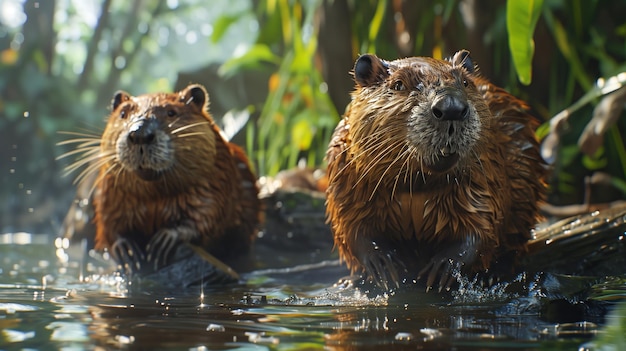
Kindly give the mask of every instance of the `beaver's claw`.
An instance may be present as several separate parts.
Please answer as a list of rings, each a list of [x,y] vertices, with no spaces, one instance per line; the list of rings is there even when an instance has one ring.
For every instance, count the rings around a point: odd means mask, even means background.
[[[178,232],[174,229],[163,229],[158,231],[156,235],[152,238],[146,247],[147,255],[147,262],[153,262],[153,266],[155,271],[164,266],[167,265],[168,260],[172,254],[179,241],[179,237]]]
[[[439,293],[443,290],[449,290],[456,279],[462,265],[460,263],[449,257],[437,255],[418,273],[418,280],[422,278],[427,273],[426,287],[426,291],[428,291],[432,288],[437,276],[439,276],[438,289]]]
[[[478,248],[480,241],[472,237],[468,237],[467,239],[457,243],[448,244],[448,247],[434,256],[429,262],[418,274],[418,280],[427,274],[426,283],[426,290],[429,291],[433,286],[437,277],[439,276],[438,291],[449,290],[457,279],[460,277],[461,271],[466,264],[472,264],[476,260],[478,253]]]
[[[399,288],[402,277],[407,271],[403,263],[397,259],[398,256],[394,249],[390,249],[383,246],[374,241],[370,241],[361,245],[360,256],[366,272],[373,281],[380,287],[388,291],[393,287]]]
[[[117,263],[126,274],[132,274],[133,272],[137,272],[141,270],[141,262],[144,261],[144,254],[134,241],[123,238],[118,238],[112,245],[110,249],[110,255]]]

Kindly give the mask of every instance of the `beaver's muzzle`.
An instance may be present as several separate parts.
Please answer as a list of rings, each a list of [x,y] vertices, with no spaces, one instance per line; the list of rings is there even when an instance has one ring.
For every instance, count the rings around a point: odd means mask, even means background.
[[[128,141],[133,144],[137,145],[141,145],[150,144],[154,142],[158,128],[158,123],[156,119],[157,118],[150,117],[146,118],[141,118],[130,126],[128,136]]]
[[[446,93],[434,100],[431,106],[431,110],[434,117],[439,120],[450,121],[462,121],[467,119],[469,115],[469,105],[466,98],[457,92],[453,91],[447,91]]]

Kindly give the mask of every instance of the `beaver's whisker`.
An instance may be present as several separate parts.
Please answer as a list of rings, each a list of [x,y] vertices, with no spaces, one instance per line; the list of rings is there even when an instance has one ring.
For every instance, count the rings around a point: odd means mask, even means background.
[[[65,167],[64,170],[64,176],[67,176],[72,173],[78,169],[79,169],[87,164],[89,164],[93,161],[99,160],[99,157],[92,157],[88,158],[80,159]]]
[[[56,157],[55,160],[60,160],[69,156],[71,156],[77,154],[82,154],[79,159],[81,159],[89,155],[99,152],[100,148],[99,146],[89,146],[85,147],[80,147],[62,154]]]
[[[171,134],[176,134],[184,130],[198,126],[207,124],[211,124],[207,121],[202,121],[204,122],[199,122],[186,125],[180,127],[170,131]]]
[[[383,139],[387,139],[390,135],[402,134],[402,133],[406,134],[406,128],[400,126],[394,127],[390,127],[387,129],[381,128],[381,129],[369,135],[362,139],[363,140],[375,139],[376,137],[379,141],[380,140],[379,136],[383,136]],[[377,141],[372,141],[375,142]]]
[[[395,177],[395,179],[392,188],[390,200],[393,201],[397,188],[400,176],[406,163],[406,158],[405,160],[400,166],[400,168]]]
[[[476,151],[472,149],[472,153],[478,162],[479,166],[483,173],[485,173],[485,170],[481,160],[480,161],[480,157],[476,152]]]
[[[408,173],[409,179],[409,196],[413,197],[413,173],[414,175],[413,168],[413,162],[411,162],[410,165],[410,172]]]
[[[92,176],[98,174],[99,168],[98,167],[88,170],[86,169],[81,172],[73,181],[74,186],[75,185],[79,185],[81,184]]]
[[[334,181],[353,163],[359,158],[360,154],[356,155],[354,155],[352,159],[345,163],[343,167],[338,171],[337,172],[332,179],[332,181]],[[339,153],[336,157],[338,157],[345,153],[346,153],[354,146],[350,145]]]
[[[360,183],[369,173],[373,169],[379,164],[380,160],[384,159],[384,158],[389,156],[388,151],[399,147],[402,142],[395,142],[392,144],[387,145],[381,144],[376,145],[373,147],[368,149],[368,154],[376,154],[377,156],[369,162],[367,166],[369,166],[361,175],[357,181],[353,186],[354,187]]]
[[[176,124],[180,119],[180,117],[177,118],[166,126],[169,128],[173,128],[171,127]]]
[[[354,155],[352,159],[345,163],[341,169],[334,175],[332,181],[334,181],[341,176],[344,171],[360,158],[363,154],[375,154],[376,148],[380,148],[385,146],[378,141],[374,139],[376,136],[385,134],[389,131],[380,130],[373,133],[362,139],[366,141],[370,139],[373,139],[371,144],[364,147],[362,151]],[[336,157],[338,157],[345,153],[349,152],[351,148],[356,147],[356,144],[351,144],[339,153]],[[403,128],[397,128],[399,133]],[[365,144],[364,142],[359,145]]]
[[[117,170],[114,176],[113,187],[116,188],[117,188],[118,180],[119,180],[124,169],[121,165],[116,164],[115,166],[117,166]],[[112,166],[111,168],[113,168]]]
[[[69,165],[64,169],[71,170],[75,170],[80,167],[86,164],[102,164],[109,161],[115,159],[116,155],[115,153],[107,153],[103,154],[99,152],[93,154],[88,157],[80,158],[70,165]]]
[[[399,181],[401,175],[406,165],[407,171],[408,171],[410,159],[410,149],[407,148],[397,157],[405,159],[403,160],[405,161],[401,164],[400,169],[397,174],[395,180],[392,191],[391,198],[393,199],[395,195]],[[405,174],[405,180],[406,178],[406,172]]]
[[[406,167],[406,172],[404,176],[404,182],[406,182],[406,178],[409,178],[409,196],[413,197],[413,162],[410,162],[407,168]],[[412,151],[410,157],[413,157],[413,153]]]
[[[422,175],[422,179],[424,184],[426,184],[425,172],[424,169],[423,159],[421,156],[419,160],[420,169],[419,173]]]
[[[389,131],[385,130],[378,130],[373,133],[363,137],[360,142],[359,145],[364,145],[368,143],[369,142],[371,142],[372,146],[374,146],[379,143],[379,140],[373,140],[379,137],[380,135],[384,135],[389,133]],[[342,150],[341,154],[347,151],[351,148],[357,146],[354,144],[350,144],[346,149]],[[398,133],[402,131],[402,128],[394,128],[389,130],[392,132],[398,132]]]
[[[370,155],[387,156],[383,151],[389,150],[391,146],[380,140],[372,140],[372,143],[360,143],[361,147],[361,151],[359,154],[355,155],[355,159],[360,157],[365,154]],[[382,150],[385,146],[387,150]],[[396,143],[395,145],[400,143]]]
[[[362,137],[360,140],[361,143],[364,143],[370,140],[370,139],[374,139],[382,135],[383,136],[387,136],[391,133],[397,132],[399,133],[406,129],[399,126],[397,127],[390,127],[386,130],[381,128],[380,130],[377,130],[370,134]]]
[[[97,132],[88,131],[85,133],[70,131],[59,131],[58,134],[74,136],[89,138],[98,139],[98,141],[101,137],[102,136],[96,133]]]
[[[100,147],[100,143],[99,141],[97,142],[86,142],[76,145],[75,148],[84,150],[93,148],[95,149],[99,149]]]
[[[369,201],[371,201],[384,178],[386,174],[391,168],[401,157],[402,153],[404,153],[404,151],[403,150],[400,154],[395,157],[393,161],[389,163],[389,164],[385,170],[379,178],[379,179],[372,192],[368,200]]]
[[[181,138],[193,136],[198,135],[208,135],[204,132],[191,132],[193,133],[188,133],[176,135],[176,137]]]
[[[84,142],[85,144],[83,145],[91,145],[100,144],[100,139],[98,138],[93,137],[89,137],[87,138],[80,138],[70,139],[58,142],[55,144],[58,146],[66,145],[71,144],[80,143]]]
[[[88,165],[84,170],[80,172],[73,182],[75,184],[79,183],[84,179],[88,177],[91,173],[98,172],[101,167],[115,157],[116,156],[111,156],[107,158],[98,158],[96,162],[93,162]]]
[[[410,163],[411,168],[410,173],[412,173],[412,165],[414,163],[409,161],[412,160],[415,158],[414,152],[415,154],[415,152],[414,148],[410,147],[407,149],[408,156],[407,154],[406,161]],[[407,166],[407,170],[405,174],[404,181],[406,183],[409,176],[409,169]]]
[[[83,166],[94,161],[98,160],[107,155],[102,155],[99,153],[100,149],[94,149],[96,150],[91,150],[87,152],[82,156],[76,160],[71,164],[65,167],[64,169],[68,174]]]
[[[89,193],[91,197],[91,195],[95,189],[99,184],[99,183],[103,182],[106,176],[117,168],[120,168],[115,176],[116,180],[122,170],[122,168],[119,164],[115,163],[112,163],[108,168],[107,166],[105,172],[100,172],[97,177],[96,180],[92,186]]]
[[[370,166],[365,169],[360,177],[354,185],[356,185],[378,164],[380,160],[387,156],[386,151],[391,149],[395,145],[386,145],[382,143],[376,143],[364,147],[362,151],[354,157],[354,162],[363,155],[377,155],[367,163],[366,166]],[[381,149],[385,148],[385,150]]]
[[[342,174],[347,168],[351,164],[351,160],[350,162],[348,162],[339,170],[337,172],[333,177],[331,181],[332,182],[336,181]]]

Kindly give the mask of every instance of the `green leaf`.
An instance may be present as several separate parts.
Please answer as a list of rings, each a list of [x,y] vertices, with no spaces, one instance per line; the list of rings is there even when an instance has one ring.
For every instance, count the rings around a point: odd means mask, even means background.
[[[561,53],[570,65],[573,75],[581,86],[587,91],[591,90],[594,86],[593,82],[587,77],[587,71],[580,58],[573,40],[569,36],[564,24],[547,11],[545,16],[546,22],[553,33],[555,41]]]
[[[306,110],[300,114],[302,115],[296,117],[298,120],[292,128],[291,133],[291,137],[293,145],[297,146],[298,150],[307,150],[310,148],[313,138],[315,129],[309,121],[309,114]]]
[[[580,152],[580,151],[577,145],[566,144],[562,146],[561,145],[560,152],[560,157],[559,155],[562,164],[566,165],[570,165],[579,156]]]
[[[527,85],[531,84],[532,74],[532,60],[534,53],[534,44],[533,35],[543,4],[543,0],[508,0],[506,8],[507,27],[509,42],[509,46],[518,77],[522,84]]]
[[[369,29],[368,37],[370,46],[368,52],[374,53],[376,52],[375,41],[380,31],[386,10],[387,5],[387,1],[378,1],[378,4],[374,16],[371,21]]]
[[[215,22],[213,26],[213,31],[211,36],[211,40],[214,44],[220,41],[220,40],[224,35],[228,29],[231,25],[239,20],[243,16],[239,15],[225,15],[218,18]]]
[[[604,153],[604,147],[601,146],[592,157],[583,154],[582,163],[586,169],[591,170],[598,170],[603,168],[607,166],[608,160]]]
[[[266,44],[255,44],[244,54],[238,57],[236,57],[227,61],[219,68],[218,73],[220,76],[227,77],[231,77],[243,69],[247,68],[258,67],[261,63],[266,62],[278,64],[280,61],[279,57],[274,54]]]
[[[542,140],[549,134],[550,130],[550,126],[549,121],[544,123],[543,123],[536,129],[535,133],[536,137],[540,140]]]
[[[611,183],[613,187],[614,187],[622,192],[622,194],[626,195],[626,181],[622,179],[616,177],[612,177],[611,179]]]

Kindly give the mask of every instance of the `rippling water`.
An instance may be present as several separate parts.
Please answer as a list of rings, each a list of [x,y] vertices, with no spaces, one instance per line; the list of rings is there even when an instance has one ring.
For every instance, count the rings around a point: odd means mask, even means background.
[[[334,284],[347,272],[332,259],[315,265],[254,272],[244,276],[248,283],[213,289],[162,290],[138,281],[130,285],[111,272],[109,264],[96,256],[89,258],[86,272],[81,273],[80,254],[74,251],[56,250],[46,235],[6,234],[0,238],[0,349],[153,349],[194,350],[235,349],[256,350],[447,349],[463,350],[536,349],[576,349],[593,339],[606,322],[603,313],[587,313],[584,319],[558,323],[553,321],[539,295],[529,291],[522,295],[510,295],[497,290],[472,291],[474,295],[445,296],[417,291],[398,293],[392,296],[366,296],[348,284]]]

